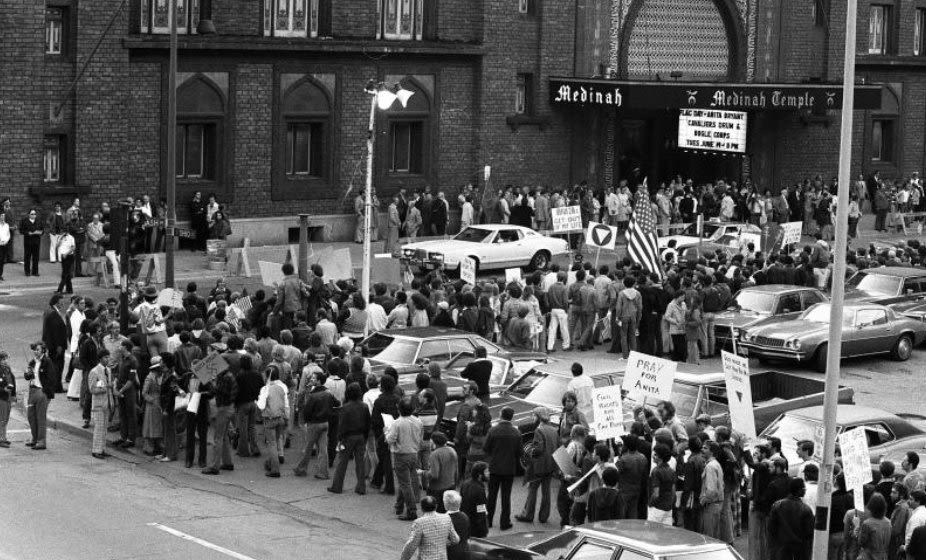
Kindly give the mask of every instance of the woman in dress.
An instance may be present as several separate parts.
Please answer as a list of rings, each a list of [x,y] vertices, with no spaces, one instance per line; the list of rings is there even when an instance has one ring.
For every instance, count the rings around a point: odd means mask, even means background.
[[[162,458],[163,421],[160,397],[161,386],[164,376],[164,365],[160,355],[155,355],[151,359],[148,375],[145,379],[142,395],[145,405],[144,417],[142,431],[142,436],[145,440],[145,455],[154,456],[158,459]]]

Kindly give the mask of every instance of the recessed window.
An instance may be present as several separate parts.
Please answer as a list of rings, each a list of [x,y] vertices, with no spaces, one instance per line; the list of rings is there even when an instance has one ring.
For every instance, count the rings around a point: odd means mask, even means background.
[[[379,0],[377,5],[379,18],[379,36],[386,39],[403,40],[422,40],[424,35],[425,15],[425,2],[434,0]]]
[[[893,162],[894,120],[878,119],[872,120],[871,148],[872,152],[871,160],[879,162]]]
[[[517,75],[515,91],[515,113],[521,115],[533,115],[533,74],[522,73]]]
[[[880,55],[889,54],[891,42],[890,32],[891,6],[872,4],[869,10],[869,40],[868,53]]]
[[[64,151],[63,147],[64,143],[63,137],[59,135],[48,135],[44,137],[44,151],[43,162],[44,172],[43,181],[47,183],[58,183],[62,182],[63,157]]]
[[[324,127],[322,123],[298,123],[292,122],[287,124],[286,172],[287,176],[310,176],[321,177],[323,168],[322,161],[324,145]]]
[[[45,54],[59,55],[63,53],[64,30],[64,17],[63,10],[59,8],[51,8],[46,9],[45,30]]]
[[[215,176],[214,159],[216,138],[214,125],[203,123],[177,123],[177,161],[176,174],[177,178],[200,179],[210,179]]]
[[[170,34],[170,11],[169,6],[172,0],[141,0],[141,33]],[[176,0],[177,30],[178,34],[195,34],[199,22],[200,6],[200,0]]]
[[[924,39],[926,39],[926,33],[923,32],[926,30],[926,9],[920,8],[916,8],[915,13],[913,51],[914,56],[921,56],[926,55],[926,48],[924,48]]]
[[[534,14],[534,4],[535,0],[518,0],[518,9],[519,13],[524,14]]]
[[[292,37],[317,37],[319,33],[323,4],[327,0],[264,0],[264,21],[263,28],[265,36]]]
[[[423,168],[422,164],[423,160],[424,144],[423,138],[424,132],[424,121],[392,121],[390,125],[390,145],[391,149],[390,172],[395,173],[403,173],[418,174],[422,173]]]
[[[826,7],[823,0],[813,0],[812,9],[812,19],[816,27],[823,27],[827,26],[827,22]]]

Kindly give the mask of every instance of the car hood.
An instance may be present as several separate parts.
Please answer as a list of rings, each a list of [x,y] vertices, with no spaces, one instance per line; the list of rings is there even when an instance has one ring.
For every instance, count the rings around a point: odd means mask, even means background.
[[[748,330],[749,335],[754,335],[785,340],[796,337],[804,339],[817,334],[826,334],[829,328],[828,325],[797,319],[798,320],[776,322],[771,324],[755,327]]]
[[[432,240],[419,242],[403,245],[402,249],[426,250],[435,252],[446,253],[452,251],[463,251],[477,247],[482,244],[469,241],[449,240],[442,240]]]
[[[767,314],[763,314],[731,310],[727,310],[715,314],[715,325],[739,328],[750,326],[762,320],[771,317]]]
[[[515,426],[528,425],[533,422],[532,412],[534,408],[541,405],[535,404],[500,392],[491,394],[488,407],[493,418],[498,418],[500,413],[501,409],[507,406],[514,410],[514,416],[512,422]],[[453,403],[448,402],[445,408],[444,419],[455,423],[459,408],[463,402],[455,401]],[[560,406],[555,409],[559,410]]]
[[[698,244],[699,238],[696,236],[673,235],[673,236],[662,237],[658,239],[658,245],[660,249],[664,249],[668,247],[670,242],[674,240],[676,242],[675,247],[677,249],[693,246]]]

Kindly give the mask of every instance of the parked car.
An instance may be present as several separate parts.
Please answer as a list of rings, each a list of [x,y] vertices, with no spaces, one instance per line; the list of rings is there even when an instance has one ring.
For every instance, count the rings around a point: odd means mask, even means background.
[[[819,303],[804,312],[796,319],[783,318],[771,320],[761,325],[746,329],[739,345],[748,352],[750,357],[756,357],[762,362],[771,359],[779,359],[796,362],[809,362],[819,371],[825,371],[829,329],[830,303]],[[926,340],[926,324],[897,314],[894,310],[883,305],[859,303],[849,303],[842,308],[843,326],[841,356],[845,358],[889,353],[894,360],[905,361],[911,357],[914,347]]]
[[[846,282],[846,302],[854,302],[877,303],[891,306],[900,312],[926,299],[926,269],[902,267],[884,267],[860,270]]]
[[[908,451],[926,450],[926,430],[901,416],[875,408],[853,405],[839,405],[837,409],[837,433],[860,428],[865,430],[871,461],[874,468],[886,457],[897,457]],[[805,440],[815,442],[815,431],[823,425],[823,406],[814,406],[790,411],[783,414],[761,432],[758,438],[778,437],[782,443],[782,452],[791,466],[800,465],[801,461],[796,452],[797,442]]]
[[[472,356],[479,345],[486,348],[488,355],[503,357],[516,362],[538,360],[546,360],[547,354],[538,352],[509,351],[473,333],[453,328],[436,327],[431,326],[377,331],[359,343],[367,348],[368,356],[375,373],[380,373],[388,366],[395,367],[400,376],[426,372],[428,363],[436,362],[444,368],[454,359],[466,355]]]
[[[545,269],[554,257],[568,253],[568,245],[565,239],[545,236],[529,228],[506,224],[485,224],[466,228],[451,239],[430,240],[406,244],[401,247],[401,258],[407,260],[410,265],[423,270],[433,270],[443,267],[448,270],[459,270],[461,261],[467,257],[475,259],[477,270],[500,269],[518,267],[525,267],[530,270]]]
[[[762,324],[771,317],[786,319],[797,318],[801,312],[815,304],[827,301],[827,297],[820,291],[815,288],[780,284],[770,284],[745,287],[734,295],[730,308],[715,315],[715,334],[717,349],[731,349],[733,340],[738,340],[740,334],[744,329]]]
[[[735,222],[725,222],[709,220],[703,223],[702,235],[698,236],[696,223],[691,224],[679,234],[658,238],[658,245],[660,250],[671,247],[680,252],[684,249],[702,244],[710,244],[726,247],[738,247],[741,240],[747,239],[751,241],[758,241],[755,248],[759,249],[761,241],[762,229],[754,224]]]
[[[743,560],[732,546],[720,541],[682,528],[641,520],[612,520],[590,523],[561,530],[539,531],[510,534],[504,533],[483,538],[472,538],[469,542],[471,560],[507,559],[593,560]]]
[[[496,354],[488,355],[487,359],[492,363],[493,367],[489,382],[491,392],[496,393],[505,389],[526,371],[542,363],[548,363],[553,360],[542,353],[535,356],[528,354],[514,354],[503,350]],[[468,381],[460,375],[467,365],[476,359],[472,352],[463,352],[442,367],[442,379],[448,387],[448,400],[460,400],[464,397],[463,388]],[[414,375],[400,375],[400,387],[407,392],[416,390]]]

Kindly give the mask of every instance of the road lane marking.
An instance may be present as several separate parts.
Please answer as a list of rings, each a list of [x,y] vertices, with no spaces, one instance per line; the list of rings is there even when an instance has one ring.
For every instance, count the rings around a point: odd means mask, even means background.
[[[238,560],[255,560],[254,558],[238,553],[194,536],[184,533],[176,529],[157,523],[148,523],[147,525],[182,539],[198,544],[202,546],[221,553]]]

